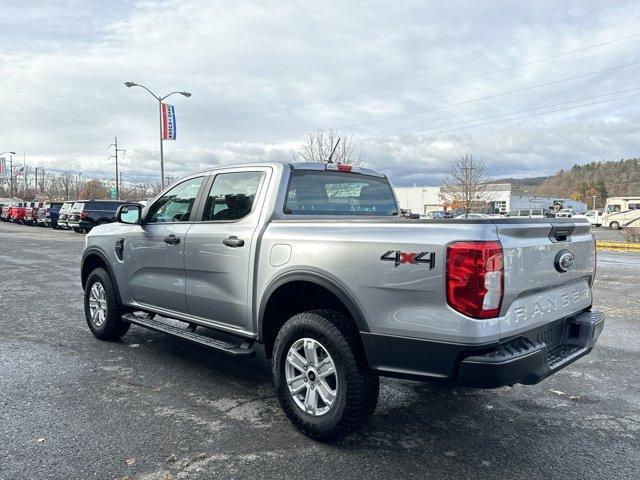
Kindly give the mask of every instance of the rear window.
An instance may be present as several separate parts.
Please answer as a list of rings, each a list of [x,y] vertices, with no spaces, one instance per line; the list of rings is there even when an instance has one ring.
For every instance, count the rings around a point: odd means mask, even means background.
[[[369,216],[389,216],[398,214],[395,198],[387,179],[353,173],[304,170],[294,170],[290,179],[283,213],[295,215],[346,215]]]
[[[94,202],[88,202],[86,207],[88,210],[111,211],[111,210],[115,211],[120,204],[120,203],[116,202],[104,201],[96,201]]]

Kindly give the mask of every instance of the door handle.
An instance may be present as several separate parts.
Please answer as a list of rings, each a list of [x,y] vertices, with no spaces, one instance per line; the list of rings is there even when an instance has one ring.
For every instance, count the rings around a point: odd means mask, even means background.
[[[174,234],[171,234],[164,238],[164,242],[170,245],[175,245],[180,243],[180,238],[175,236]]]
[[[236,238],[238,237],[236,236],[231,236],[224,239],[223,242],[224,245],[235,248],[244,246],[244,240]]]

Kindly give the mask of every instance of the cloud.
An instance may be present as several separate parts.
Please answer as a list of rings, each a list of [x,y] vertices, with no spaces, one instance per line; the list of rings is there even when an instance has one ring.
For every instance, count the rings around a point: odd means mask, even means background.
[[[125,89],[123,82],[130,79],[162,93],[185,89],[194,95],[189,99],[174,95],[170,100],[176,107],[178,140],[165,143],[166,170],[173,177],[213,165],[252,161],[289,160],[309,130],[340,127],[360,142],[368,165],[385,171],[396,184],[437,183],[451,160],[466,152],[485,159],[489,174],[500,177],[548,174],[576,163],[637,156],[638,102],[635,98],[540,116],[456,130],[442,126],[634,87],[640,65],[572,81],[452,107],[446,105],[634,62],[640,37],[517,68],[509,66],[637,33],[638,7],[632,2],[619,2],[613,6],[594,1],[560,7],[556,2],[537,2],[526,8],[509,2],[347,2],[252,2],[188,0],[125,2],[82,2],[69,0],[45,5],[27,1],[0,12],[0,30],[7,39],[0,43],[0,95],[4,111],[0,119],[0,148],[26,151],[27,162],[35,166],[82,172],[86,175],[111,176],[114,168],[107,147],[116,135],[127,152],[122,163],[125,178],[158,176],[157,104],[142,88]],[[417,128],[438,134],[392,135]],[[432,109],[425,113],[384,121],[376,120]]]

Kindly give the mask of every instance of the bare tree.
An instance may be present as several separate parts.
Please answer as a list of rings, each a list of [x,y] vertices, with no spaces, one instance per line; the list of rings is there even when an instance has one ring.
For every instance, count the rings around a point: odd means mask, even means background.
[[[304,162],[328,162],[330,157],[333,163],[337,163],[358,166],[362,164],[362,151],[353,140],[353,136],[342,134],[334,130],[324,131],[319,130],[309,134],[307,141],[300,151],[293,154],[294,161]]]
[[[487,198],[488,192],[488,178],[485,174],[485,164],[482,160],[474,158],[471,154],[465,154],[459,159],[454,161],[451,165],[448,174],[442,179],[442,186],[440,190],[440,199],[444,206],[453,210],[458,209],[462,210],[466,216],[480,205],[485,205],[491,199]]]
[[[80,185],[80,189],[79,198],[86,199],[107,199],[110,197],[110,193],[104,181],[93,179],[87,181]]]
[[[156,181],[151,184],[151,196],[155,197],[157,195],[162,191],[162,186],[160,181]]]
[[[74,176],[69,173],[63,173],[59,178],[60,189],[63,196],[64,196],[65,200],[69,200],[71,191],[74,185]]]

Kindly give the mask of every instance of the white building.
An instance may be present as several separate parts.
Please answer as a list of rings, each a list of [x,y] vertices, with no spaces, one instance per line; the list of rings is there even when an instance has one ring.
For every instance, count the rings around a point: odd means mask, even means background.
[[[571,199],[556,197],[543,197],[528,195],[520,195],[513,193],[511,184],[492,184],[482,196],[486,206],[485,211],[489,213],[505,213],[510,210],[540,208],[545,209],[553,209],[554,205],[558,205],[562,208],[572,208],[577,211],[586,211],[588,207],[585,203]],[[412,213],[423,214],[433,211],[444,209],[440,195],[440,186],[426,186],[422,187],[394,187],[401,208],[411,210]]]

